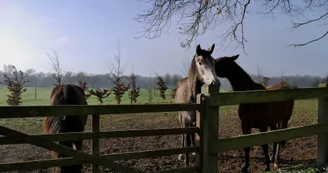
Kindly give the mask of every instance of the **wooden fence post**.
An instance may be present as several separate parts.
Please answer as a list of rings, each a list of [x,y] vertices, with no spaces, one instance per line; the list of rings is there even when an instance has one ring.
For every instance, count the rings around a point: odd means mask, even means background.
[[[328,162],[328,134],[326,133],[324,134],[318,134],[317,139],[317,164],[321,165],[323,164],[327,164]],[[318,123],[323,123],[328,122],[328,98],[319,98],[318,101]]]
[[[96,155],[98,156],[100,152],[100,148],[99,144],[100,142],[98,141],[100,141],[98,137],[97,136],[92,138],[92,155]],[[94,133],[98,133],[100,130],[99,115],[92,115],[92,132]],[[99,173],[99,165],[93,164],[92,165],[92,173]]]
[[[217,153],[213,154],[209,152],[210,148],[209,147],[211,142],[218,140],[218,125],[219,116],[218,118],[219,111],[218,107],[210,107],[211,100],[215,100],[218,96],[219,91],[219,87],[208,85],[203,85],[201,89],[201,95],[197,95],[197,103],[203,104],[200,113],[197,111],[196,126],[200,128],[199,136],[196,136],[196,138],[199,142],[199,153],[197,157],[197,163],[200,168],[200,173],[218,173],[218,157]]]

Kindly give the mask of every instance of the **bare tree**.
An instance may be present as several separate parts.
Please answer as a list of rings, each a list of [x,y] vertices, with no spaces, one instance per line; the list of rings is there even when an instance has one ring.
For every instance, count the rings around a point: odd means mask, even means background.
[[[166,99],[165,93],[168,88],[167,89],[167,84],[161,76],[157,75],[157,81],[156,83],[158,87],[159,92],[160,90],[160,96],[164,99],[162,100]]]
[[[260,83],[261,83],[262,79],[263,76],[262,76],[259,66],[257,66],[257,82]]]
[[[148,102],[151,103],[152,103],[152,101],[154,97],[152,91],[152,82],[153,80],[151,76],[149,74],[148,81],[149,86],[148,89]]]
[[[20,105],[22,103],[22,99],[21,97],[22,93],[26,92],[26,88],[23,86],[29,81],[25,79],[26,77],[22,71],[18,71],[15,66],[10,66],[12,67],[10,72],[6,74],[7,73],[4,73],[3,78],[4,79],[0,81],[0,85],[1,84],[7,85],[7,87],[10,93],[11,94],[7,95],[7,102],[9,105],[16,106]]]
[[[132,73],[129,79],[130,79],[130,91],[129,95],[130,101],[131,106],[133,102],[134,103],[136,104],[137,102],[137,98],[141,95],[139,94],[140,90],[140,84],[137,88],[136,83],[136,77],[134,73]]]
[[[124,72],[124,68],[121,63],[121,58],[119,42],[118,40],[118,47],[117,54],[114,53],[114,59],[116,62],[117,63],[113,63],[111,60],[109,63],[109,67],[111,71],[109,77],[111,81],[112,81],[114,85],[113,90],[117,104],[119,104],[121,103],[121,99],[125,92],[130,88],[130,84],[126,85],[124,84],[122,76],[123,76]]]
[[[65,73],[62,68],[60,61],[59,56],[55,50],[53,50],[53,55],[51,55],[47,53],[47,55],[50,61],[52,67],[53,75],[52,73],[54,80],[55,78],[56,83],[53,84],[57,86],[59,85],[62,85],[63,83],[63,77],[65,74]]]
[[[264,87],[267,87],[268,85],[268,81],[271,79],[268,77],[263,76],[262,78],[262,82],[261,82]]]
[[[92,95],[97,97],[99,104],[100,105],[102,105],[103,101],[103,99],[107,98],[112,93],[112,89],[102,89],[98,88],[94,90],[93,89],[89,89],[87,90],[88,94],[86,94],[86,98],[87,97],[93,96]]]
[[[282,10],[287,15],[292,16],[303,17],[305,21],[297,22],[292,22],[293,26],[293,30],[308,25],[320,25],[322,22],[327,22],[328,11],[324,9],[328,8],[328,0],[306,0],[302,1],[282,0],[265,0],[261,1],[249,0],[169,0],[146,0],[147,5],[150,4],[150,8],[144,12],[137,15],[136,20],[147,25],[147,26],[143,31],[143,36],[150,39],[159,37],[166,27],[169,30],[171,22],[173,16],[180,15],[180,20],[177,21],[179,31],[185,36],[185,40],[180,43],[182,47],[190,46],[193,41],[199,36],[221,24],[226,23],[230,25],[222,36],[223,38],[221,44],[228,43],[227,47],[234,41],[237,46],[241,46],[245,50],[245,42],[247,42],[244,31],[245,18],[248,12],[250,4],[260,3],[259,5],[263,7],[264,11],[257,13],[269,17],[274,15],[278,10]],[[327,31],[318,36],[318,37],[300,44],[292,44],[289,46],[303,46],[319,40],[328,35],[328,28]],[[314,18],[310,19],[306,17],[306,13],[313,11],[323,11],[322,14]],[[321,24],[325,27],[326,23]],[[256,13],[259,11],[253,11]]]
[[[84,90],[85,94],[85,98],[88,99],[91,95],[87,86],[87,82],[86,82],[79,80],[78,82],[78,86],[82,89]]]

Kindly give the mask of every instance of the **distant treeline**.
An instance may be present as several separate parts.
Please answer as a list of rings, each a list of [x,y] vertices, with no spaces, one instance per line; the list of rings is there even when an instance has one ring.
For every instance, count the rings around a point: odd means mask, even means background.
[[[81,72],[78,73],[66,72],[63,78],[63,82],[67,84],[78,84],[79,80],[86,82],[88,87],[93,88],[112,88],[113,84],[110,79],[111,76],[109,74],[105,74],[89,75],[85,73]],[[33,69],[29,69],[24,72],[24,74],[29,82],[24,85],[27,87],[53,87],[55,82],[52,74],[50,73],[37,72]],[[300,87],[317,87],[322,81],[321,77],[315,76],[311,76],[308,75],[304,76],[283,76],[289,84]],[[142,88],[153,88],[157,87],[156,83],[157,77],[148,77],[144,76],[136,75],[136,84]],[[180,75],[175,75],[168,74],[161,76],[167,84],[168,88],[174,88],[179,80],[184,77]],[[281,76],[277,77],[270,77],[270,80],[268,82],[269,85],[274,84],[278,84],[281,80]],[[230,85],[228,81],[224,79],[220,79],[221,83],[221,87],[224,89],[231,89]],[[7,73],[6,69],[0,71],[0,77]],[[259,81],[257,75],[252,75],[252,77],[255,81]],[[124,76],[124,82],[129,83],[128,76]]]

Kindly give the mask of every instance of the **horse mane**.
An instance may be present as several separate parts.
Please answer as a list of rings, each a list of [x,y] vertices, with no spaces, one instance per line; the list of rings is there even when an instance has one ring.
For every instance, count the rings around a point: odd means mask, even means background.
[[[184,82],[188,80],[188,77],[186,77],[178,81],[178,83],[176,87],[177,90]]]
[[[230,60],[232,65],[228,67],[231,68],[232,68],[233,74],[232,72],[233,76],[241,76],[245,79],[251,81],[255,83],[251,77],[239,64],[234,61],[229,59],[229,62]],[[222,57],[222,60],[225,60],[229,58],[230,57]]]
[[[192,60],[188,74],[188,78],[187,78],[189,82],[187,83],[189,84],[192,91],[191,94],[192,92],[192,97],[196,97],[197,91],[200,90],[199,82],[198,78],[196,74],[196,64],[195,59],[196,55],[195,54]]]

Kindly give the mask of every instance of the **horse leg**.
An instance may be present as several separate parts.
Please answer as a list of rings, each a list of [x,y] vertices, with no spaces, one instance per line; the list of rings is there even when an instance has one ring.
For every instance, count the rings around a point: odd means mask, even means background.
[[[57,172],[64,173],[74,173],[76,172],[72,171],[72,166],[62,166],[61,168],[60,166],[60,171]],[[62,145],[70,148],[74,147],[72,145],[72,142],[70,141],[61,141],[57,143],[60,145]],[[67,157],[67,156],[60,153],[57,153],[57,158],[60,158]]]
[[[195,135],[197,134],[193,133],[191,135],[191,140],[192,146],[196,146]],[[194,156],[196,155],[196,152],[194,152],[190,153]],[[196,122],[194,122],[193,125],[193,127],[196,127]]]
[[[178,118],[179,122],[181,128],[185,128],[186,127],[185,125],[183,113],[179,112],[178,114]],[[182,134],[181,137],[181,141],[182,149],[185,145],[185,134]],[[183,154],[179,154],[178,156],[178,160],[182,160],[182,158]]]
[[[274,159],[274,168],[277,169],[279,168],[280,159],[279,158],[280,152],[280,148],[281,144],[279,142],[276,147],[277,148],[275,153],[274,157],[273,161]]]
[[[186,133],[186,137],[185,140],[186,138],[185,145],[186,143],[185,147],[187,147],[191,146],[191,135],[189,132],[187,135]],[[185,160],[185,164],[187,168],[189,165],[189,153],[185,153],[185,158],[186,156]],[[188,127],[190,127],[189,125]]]
[[[79,141],[74,141],[72,144],[72,146],[74,150],[78,150],[81,151],[82,149],[82,145],[83,141],[81,140]],[[82,171],[83,164],[82,166],[82,164],[80,165],[75,165],[71,166],[71,167],[70,171],[76,173],[81,173]]]
[[[244,161],[244,163],[241,169],[241,172],[245,173],[248,172],[249,162],[250,147],[248,147],[244,149],[245,156]],[[242,130],[244,135],[252,133],[251,132],[251,128],[246,126],[242,121],[241,126],[242,124]]]
[[[268,153],[268,144],[263,144],[262,146],[262,150],[263,148],[266,164],[265,172],[266,171],[270,171],[270,161]],[[260,132],[265,132],[269,129],[266,127],[261,127],[260,130]]]
[[[274,142],[273,147],[273,152],[271,161],[274,163],[275,162],[275,158],[277,147],[277,142]],[[274,126],[270,126],[270,129],[273,130],[277,130],[277,126],[275,124]]]
[[[284,129],[288,127],[288,123],[289,119],[286,119],[282,120],[279,124],[279,129]],[[280,141],[279,143],[281,147],[285,147],[286,141]]]
[[[182,142],[182,149],[185,145],[185,138],[186,134],[182,134],[182,139],[181,144]],[[182,156],[184,155],[180,154],[178,156],[178,160],[182,160]]]

